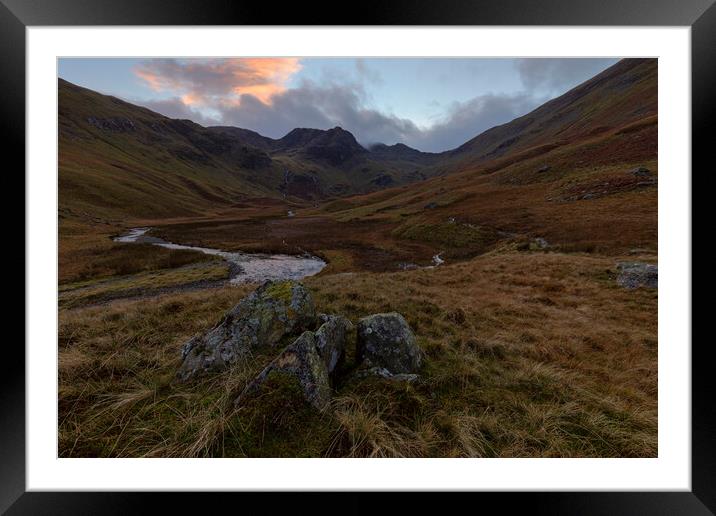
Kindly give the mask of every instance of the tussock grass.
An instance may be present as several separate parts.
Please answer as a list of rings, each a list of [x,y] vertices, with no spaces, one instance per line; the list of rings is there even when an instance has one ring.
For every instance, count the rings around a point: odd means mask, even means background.
[[[144,457],[298,456],[385,457],[650,457],[657,455],[657,293],[647,290],[626,291],[615,287],[606,272],[614,265],[612,259],[569,253],[490,253],[466,262],[431,269],[389,273],[359,273],[306,278],[320,311],[342,313],[354,321],[367,314],[395,310],[405,315],[427,357],[419,381],[409,384],[380,379],[347,380],[338,383],[332,406],[321,414],[283,396],[266,396],[257,404],[236,410],[232,402],[240,391],[273,357],[260,354],[226,372],[187,385],[172,381],[180,360],[179,347],[196,332],[209,328],[254,286],[231,287],[164,295],[145,300],[115,301],[103,306],[60,310],[59,345],[59,456]]]
[[[229,269],[227,263],[211,261],[206,263],[194,264],[173,269],[165,269],[100,280],[93,280],[76,283],[61,285],[59,289],[59,306],[79,306],[95,302],[99,302],[121,297],[128,297],[153,293],[163,289],[179,288],[193,285],[210,283],[228,279],[229,275]]]
[[[111,235],[121,232],[120,228],[108,226],[91,226],[62,221],[60,229],[59,262],[59,281],[61,285],[154,271],[171,269],[198,263],[219,263],[221,258],[189,250],[168,249],[150,244],[129,244],[112,242]],[[74,229],[81,229],[80,234],[73,234]]]

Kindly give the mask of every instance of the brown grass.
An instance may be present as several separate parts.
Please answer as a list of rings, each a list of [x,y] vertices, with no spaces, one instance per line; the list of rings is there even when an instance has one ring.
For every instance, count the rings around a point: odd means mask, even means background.
[[[138,244],[116,243],[111,238],[125,231],[123,227],[106,224],[91,224],[74,221],[61,222],[58,255],[59,284],[64,284],[158,270],[175,268],[195,263],[221,261],[218,257],[207,255],[196,251],[168,249],[148,244]]]
[[[60,443],[60,456],[335,456],[358,457],[411,456],[558,457],[657,456],[657,296],[655,291],[618,289],[613,280],[615,259],[576,254],[506,252],[487,254],[465,262],[433,269],[391,273],[362,273],[324,276],[306,279],[321,311],[342,313],[354,320],[372,312],[395,310],[405,314],[427,356],[419,383],[405,384],[381,380],[345,381],[339,385],[331,409],[322,414],[297,408],[235,412],[231,403],[239,391],[272,357],[262,356],[196,384],[180,385],[170,381],[179,364],[179,346],[195,332],[207,329],[249,290],[250,286],[161,296],[153,300],[117,301],[102,308],[60,310]]]

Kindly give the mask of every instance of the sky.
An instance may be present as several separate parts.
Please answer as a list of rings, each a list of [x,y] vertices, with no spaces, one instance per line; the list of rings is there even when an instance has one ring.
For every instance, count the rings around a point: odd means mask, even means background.
[[[362,145],[402,143],[426,152],[438,152],[454,148],[486,130],[525,114],[550,99],[560,95],[615,63],[619,59],[599,58],[271,58],[60,58],[58,65],[58,76],[72,83],[146,107],[166,116],[192,120],[204,126],[229,125],[253,130],[272,138],[280,138],[296,127],[327,129],[338,126],[351,132]]]

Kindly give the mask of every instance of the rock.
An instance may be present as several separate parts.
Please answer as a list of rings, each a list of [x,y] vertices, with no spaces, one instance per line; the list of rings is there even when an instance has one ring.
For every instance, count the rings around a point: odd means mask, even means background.
[[[305,331],[295,342],[290,345],[275,359],[253,380],[246,387],[235,401],[235,406],[239,407],[249,398],[257,394],[269,384],[288,385],[299,389],[306,401],[319,410],[324,408],[328,405],[331,395],[328,369],[324,360],[318,353],[316,334],[310,331]]]
[[[412,373],[404,373],[394,374],[384,368],[376,367],[364,369],[359,369],[354,375],[355,378],[366,378],[372,376],[374,376],[393,381],[403,381],[411,383],[419,379],[419,375]]]
[[[247,355],[250,351],[277,345],[283,337],[314,327],[316,318],[314,302],[310,293],[302,284],[289,280],[280,282],[267,281],[228,312],[217,325],[205,333],[191,338],[182,348],[183,362],[176,376],[182,382],[211,371],[220,371]]]
[[[544,173],[550,170],[552,168],[548,165],[542,165],[537,171],[537,173]]]
[[[318,354],[325,364],[329,375],[333,375],[340,364],[344,361],[345,357],[346,345],[349,332],[353,331],[353,324],[346,318],[340,315],[335,315],[319,314],[319,321],[323,323],[315,333],[315,343]]]
[[[632,255],[643,254],[655,254],[653,250],[645,248],[631,248],[633,249],[629,249],[628,254]]]
[[[386,187],[395,183],[394,179],[390,175],[384,174],[380,174],[371,180],[370,183],[373,185],[381,187]]]
[[[412,373],[419,369],[422,361],[422,353],[416,342],[415,336],[402,315],[394,312],[390,313],[376,314],[361,319],[358,323],[356,356],[359,362],[363,362],[367,368],[376,367],[387,369],[391,374]]]
[[[423,207],[426,209],[434,209],[438,207],[438,204],[435,202],[430,202]]]
[[[122,117],[102,118],[98,118],[91,116],[86,119],[88,123],[100,129],[119,132],[128,132],[135,131],[136,129],[134,122],[127,118]]]
[[[616,265],[619,272],[617,279],[617,284],[622,287],[632,289],[640,287],[653,288],[658,288],[658,266],[641,262],[620,262]]]
[[[541,237],[538,237],[533,239],[532,240],[529,245],[530,250],[541,250],[546,249],[550,246],[547,240]]]
[[[639,166],[629,171],[629,173],[637,177],[650,177],[653,175],[652,173],[648,168]]]

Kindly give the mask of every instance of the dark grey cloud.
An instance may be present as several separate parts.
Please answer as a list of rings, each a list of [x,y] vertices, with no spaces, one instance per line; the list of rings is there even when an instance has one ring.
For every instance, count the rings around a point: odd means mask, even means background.
[[[394,144],[399,142],[424,151],[437,152],[455,148],[489,128],[505,123],[532,110],[544,102],[603,70],[617,59],[528,59],[514,60],[524,88],[522,92],[484,94],[463,102],[456,102],[442,108],[443,112],[430,127],[420,127],[411,120],[373,109],[364,84],[382,81],[381,76],[359,59],[355,61],[355,74],[353,79],[325,77],[319,82],[306,80],[288,89],[269,80],[278,73],[284,77],[299,64],[289,59],[276,63],[270,60],[229,60],[192,63],[188,65],[175,60],[159,60],[148,62],[137,73],[159,89],[175,90],[177,97],[159,101],[145,101],[140,104],[170,117],[191,119],[203,125],[230,125],[250,129],[269,137],[280,138],[296,127],[324,129],[340,126],[353,133],[359,142],[366,146],[376,143]],[[237,76],[243,89],[237,89]]]
[[[411,121],[382,113],[376,110],[365,107],[365,95],[359,84],[338,84],[320,85],[305,80],[301,85],[273,96],[271,104],[266,104],[249,95],[243,95],[240,104],[222,108],[223,123],[250,128],[271,137],[281,137],[295,127],[307,127],[323,129],[339,126],[352,132],[360,142],[365,144],[399,139],[404,136],[419,132],[419,128]]]
[[[375,143],[395,144],[400,142],[424,151],[437,152],[454,148],[493,126],[507,122],[531,110],[546,99],[534,97],[528,94],[506,95],[493,94],[478,96],[466,102],[455,102],[448,108],[446,113],[429,128],[421,128],[410,120],[391,115],[366,107],[364,93],[358,84],[336,84],[321,86],[311,82],[305,82],[299,86],[273,96],[270,105],[249,94],[242,94],[240,104],[214,105],[217,116],[213,118],[185,104],[178,97],[165,100],[136,102],[171,118],[191,119],[203,125],[231,125],[250,129],[269,137],[280,138],[296,127],[324,129],[340,126],[353,133],[357,140],[367,147]]]
[[[410,120],[381,112],[364,106],[362,93],[356,85],[339,85],[321,86],[306,81],[300,87],[291,89],[273,97],[270,106],[249,95],[242,96],[241,104],[221,110],[223,124],[247,127],[274,138],[281,137],[295,127],[307,127],[327,129],[338,125],[352,132],[358,141],[367,146],[376,143],[394,144],[400,142],[425,151],[436,152],[454,148],[487,129],[509,121],[529,111],[545,100],[528,94],[506,95],[493,94],[478,96],[466,102],[457,102],[452,104],[445,115],[428,128],[421,128]]]
[[[614,58],[525,58],[516,60],[516,65],[523,84],[526,89],[533,92],[538,91],[554,94],[560,94],[568,90],[602,71],[619,60]]]
[[[490,128],[510,121],[532,110],[547,99],[537,98],[526,92],[512,95],[504,94],[492,94],[482,95],[465,102],[455,102],[443,118],[428,129],[421,131],[415,138],[413,146],[426,151],[440,151],[455,148]]]
[[[356,71],[359,77],[375,84],[383,84],[383,79],[379,72],[369,66],[363,58],[357,58],[355,61],[355,65]]]

